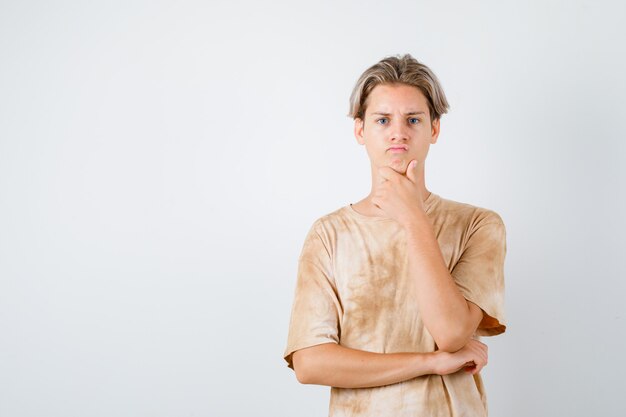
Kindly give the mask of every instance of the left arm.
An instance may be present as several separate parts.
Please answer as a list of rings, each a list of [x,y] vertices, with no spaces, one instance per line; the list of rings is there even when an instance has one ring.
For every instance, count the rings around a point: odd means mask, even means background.
[[[407,235],[408,267],[415,296],[424,324],[434,339],[439,349],[453,353],[464,347],[477,329],[483,318],[483,311],[475,303],[467,301],[447,268],[434,232],[433,226],[424,210],[422,198],[419,191],[423,184],[423,178],[417,174],[424,168],[419,166],[414,159],[407,167],[406,174],[402,175],[389,167],[380,167],[377,172],[380,177],[374,184],[372,202],[401,224],[405,228]]]
[[[406,225],[409,274],[414,284],[415,298],[426,327],[435,340],[439,349],[444,351],[455,352],[465,346],[478,327],[483,317],[483,312],[477,305],[465,299],[448,270],[446,266],[432,226],[426,214],[422,211],[417,211]]]

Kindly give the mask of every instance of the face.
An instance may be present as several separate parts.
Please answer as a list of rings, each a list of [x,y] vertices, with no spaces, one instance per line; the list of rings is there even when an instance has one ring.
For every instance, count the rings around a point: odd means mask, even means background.
[[[427,99],[418,88],[404,84],[378,84],[371,92],[366,102],[366,110],[363,120],[356,118],[355,123],[355,136],[359,144],[365,145],[372,167],[388,166],[400,173],[405,174],[409,162],[414,159],[420,164],[424,164],[430,145],[436,143],[439,132],[439,119],[431,123]]]

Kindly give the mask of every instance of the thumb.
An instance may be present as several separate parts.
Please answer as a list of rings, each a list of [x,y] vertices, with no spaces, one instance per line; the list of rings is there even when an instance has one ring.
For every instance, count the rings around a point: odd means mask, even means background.
[[[417,171],[416,166],[417,168],[417,162],[416,160],[412,160],[409,164],[407,168],[406,175],[411,181],[411,182],[415,183],[416,181]]]

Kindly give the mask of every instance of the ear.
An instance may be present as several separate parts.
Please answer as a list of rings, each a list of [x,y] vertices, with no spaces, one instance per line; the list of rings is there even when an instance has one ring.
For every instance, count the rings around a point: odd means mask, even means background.
[[[439,135],[440,129],[440,119],[436,119],[431,122],[431,137],[432,135],[431,143],[433,144],[437,142],[437,139]]]
[[[363,136],[364,125],[364,121],[360,118],[355,118],[354,121],[354,134],[357,141],[360,145],[364,145],[365,142]]]

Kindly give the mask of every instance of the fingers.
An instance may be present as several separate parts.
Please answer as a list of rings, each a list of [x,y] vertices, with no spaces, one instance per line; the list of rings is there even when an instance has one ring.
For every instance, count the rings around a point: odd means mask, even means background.
[[[479,373],[488,363],[488,346],[476,340],[472,339],[471,342],[471,349],[475,352],[476,356],[474,360],[476,367],[472,371],[472,375]]]
[[[474,375],[481,371],[488,363],[488,347],[483,343],[479,341],[474,339],[470,339],[464,349],[466,353],[466,358],[465,371],[470,373]]]
[[[407,167],[406,174],[405,174],[410,181],[411,179],[411,182],[416,183],[417,179],[417,161],[415,160],[411,160],[413,161],[410,161]]]
[[[384,167],[379,167],[378,170],[379,176],[386,180],[393,181],[397,181],[402,175],[390,167],[386,166],[382,166]]]
[[[477,364],[475,369],[472,372],[473,375],[479,373],[487,364],[487,362],[483,362],[485,363],[479,363]]]
[[[466,345],[460,350],[453,353],[441,352],[439,353],[441,373],[443,375],[463,370],[474,375],[480,372],[488,364],[488,347],[483,343],[474,339],[470,339]]]
[[[488,355],[487,346],[481,343],[480,345],[475,345],[475,351],[486,364],[488,357]]]

